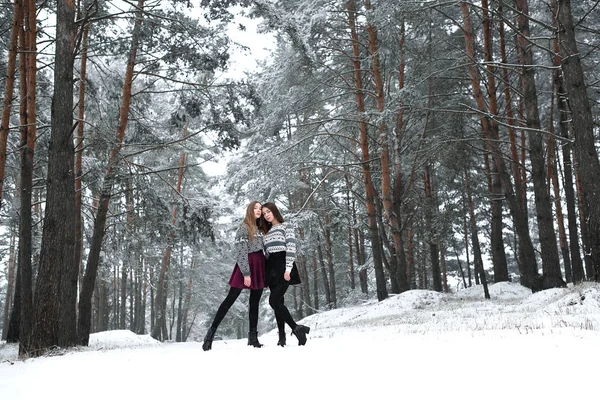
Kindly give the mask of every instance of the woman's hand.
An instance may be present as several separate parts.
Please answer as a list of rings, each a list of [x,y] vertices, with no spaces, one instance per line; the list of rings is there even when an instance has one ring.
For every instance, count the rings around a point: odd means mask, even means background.
[[[284,274],[284,278],[286,281],[290,281],[291,277],[290,274],[291,273],[286,271]]]
[[[246,287],[250,287],[251,285],[251,277],[249,276],[244,276],[244,284]]]

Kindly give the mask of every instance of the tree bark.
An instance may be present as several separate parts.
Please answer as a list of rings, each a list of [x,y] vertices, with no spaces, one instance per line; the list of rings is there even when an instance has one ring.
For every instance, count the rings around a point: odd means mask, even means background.
[[[465,185],[469,210],[472,245],[474,256],[475,273],[478,275],[484,290],[484,295],[486,299],[490,299],[490,296],[488,288],[486,275],[483,267],[483,263],[478,235],[477,225],[476,221],[469,180],[469,176],[467,168],[465,166]]]
[[[394,168],[393,193],[393,205],[390,215],[390,219],[392,230],[392,235],[396,249],[396,255],[398,259],[398,271],[400,291],[409,290],[411,287],[410,277],[408,271],[408,266],[407,255],[404,246],[404,241],[402,226],[402,203],[405,192],[402,170],[401,158],[401,153],[404,131],[404,104],[401,102],[396,119],[395,135]],[[400,90],[404,89],[405,85],[406,66],[405,53],[405,22],[401,21],[399,42],[400,52],[400,58],[398,76],[398,85]]]
[[[170,263],[172,249],[175,238],[174,232],[171,232],[167,240],[168,242],[162,261],[157,285],[156,306],[156,321],[151,336],[157,340],[167,340],[166,317],[167,294],[168,288],[167,273]],[[182,152],[179,165],[178,178],[175,195],[180,196],[185,167],[186,153]],[[172,211],[172,218],[171,222],[174,230],[177,222],[177,205],[175,204]],[[183,134],[184,141],[187,136],[188,121],[186,121]]]
[[[503,238],[503,223],[502,219],[503,201],[501,181],[495,163],[490,164],[486,154],[486,170],[489,170],[489,177],[490,181],[489,185],[491,197],[491,249],[494,272],[494,282],[508,281],[508,269],[504,247]],[[484,41],[484,55],[486,63],[487,77],[488,82],[487,86],[490,112],[493,116],[498,116],[498,108],[496,90],[497,90],[496,77],[497,72],[494,63],[492,38],[493,34],[492,24],[489,16],[488,1],[482,0],[483,25]],[[493,119],[491,123],[496,125],[497,130],[497,122]]]
[[[34,324],[31,347],[34,354],[39,355],[52,346],[68,347],[76,345],[76,308],[78,273],[78,267],[73,256],[75,252],[75,186],[74,171],[73,118],[74,101],[73,94],[73,69],[74,65],[77,29],[75,4],[71,1],[57,2],[57,32],[52,113],[51,139],[49,149],[46,205],[43,228],[39,271],[36,283]]]
[[[75,235],[74,260],[78,270],[79,278],[78,276],[80,286],[83,278],[82,257],[83,249],[82,208],[82,172],[84,141],[85,101],[87,70],[87,56],[88,46],[89,24],[84,24],[82,36],[82,45],[80,65],[78,112],[77,133],[74,146],[76,151],[75,156],[75,223],[74,227]],[[81,12],[77,17],[81,18]]]
[[[534,190],[534,194],[541,252],[544,288],[564,287],[565,283],[562,278],[552,211],[552,206],[546,181],[545,164],[542,133],[538,133],[541,129],[538,107],[537,90],[535,86],[535,73],[533,61],[533,55],[529,39],[530,34],[529,23],[529,13],[528,0],[515,0],[515,4],[519,13],[517,17],[517,24],[518,32],[516,36],[517,50],[521,64],[521,71],[523,99],[526,110],[526,122],[528,129],[529,148],[531,163],[531,173]]]
[[[327,192],[325,186],[325,181],[323,176],[322,192],[323,212],[323,233],[325,241],[325,249],[327,261],[327,265],[329,288],[331,299],[330,308],[337,308],[337,299],[336,278],[333,259],[333,252],[331,236],[331,222],[327,206]]]
[[[28,128],[27,113],[27,74],[28,34],[25,33],[26,23],[25,15],[28,15],[25,2],[19,0],[19,9],[21,25],[20,31],[18,39],[19,45],[19,98],[20,142],[26,141]],[[23,300],[23,289],[20,265],[20,244],[18,250],[17,269],[15,287],[15,292],[8,330],[7,337],[7,342],[12,343],[17,343],[20,339],[22,306]],[[21,183],[19,179],[16,192],[19,199],[19,203],[21,203]],[[18,235],[21,235],[20,228],[21,224],[20,222],[21,216],[19,216],[19,222]]]
[[[577,47],[570,0],[558,0],[558,9],[554,9],[558,23],[558,36],[561,59],[561,64],[566,91],[568,95],[575,139],[575,158],[579,168],[583,198],[588,217],[587,221],[591,255],[591,259],[594,275],[587,278],[600,281],[600,207],[597,206],[600,202],[600,163],[595,145],[594,128],[594,121],[590,104],[587,96],[586,85],[580,54]]]
[[[326,303],[327,309],[332,309],[332,300],[329,281],[323,255],[320,236],[318,236],[317,251],[319,262],[321,272]]]
[[[388,297],[386,282],[381,251],[381,246],[377,223],[375,205],[374,203],[376,194],[371,174],[370,158],[368,138],[368,131],[367,124],[364,118],[365,108],[365,98],[362,81],[362,71],[360,61],[359,39],[356,26],[356,14],[355,1],[351,0],[346,3],[346,7],[348,12],[348,21],[352,42],[352,59],[354,76],[355,92],[357,104],[357,111],[361,115],[359,124],[362,159],[362,170],[366,193],[366,203],[368,222],[371,241],[374,266],[377,295],[378,300],[381,301]]]
[[[19,337],[19,357],[27,357],[31,355],[31,333],[33,321],[33,301],[32,288],[33,282],[31,257],[32,239],[32,195],[33,165],[36,131],[36,89],[37,85],[36,64],[37,53],[36,40],[37,27],[36,22],[36,2],[31,0],[24,3],[23,13],[25,30],[24,34],[25,40],[25,74],[21,75],[21,79],[26,81],[26,129],[21,130],[21,173],[19,246],[18,269],[21,280],[21,303]]]
[[[538,271],[537,262],[533,245],[531,239],[526,214],[517,198],[508,173],[502,153],[499,147],[499,134],[487,117],[488,110],[480,86],[479,72],[475,63],[475,52],[474,35],[467,2],[461,2],[460,6],[462,13],[464,25],[463,29],[465,40],[467,55],[470,61],[469,66],[469,72],[474,96],[479,110],[482,114],[480,121],[485,136],[488,140],[488,144],[501,179],[503,191],[506,197],[516,233],[519,238],[520,249],[524,262],[520,263],[521,284],[535,291],[542,290],[542,283]]]
[[[104,236],[109,203],[112,196],[112,188],[121,149],[129,117],[134,68],[136,61],[141,26],[143,19],[144,0],[138,0],[136,18],[132,34],[131,44],[124,81],[119,118],[116,134],[116,143],[110,154],[104,180],[94,224],[93,233],[86,268],[79,299],[78,341],[82,345],[87,346],[89,341],[91,318],[91,302],[100,260],[100,252]]]
[[[14,0],[13,17],[9,42],[7,68],[7,72],[4,89],[4,93],[0,126],[0,209],[2,205],[3,195],[3,187],[5,178],[6,156],[7,145],[9,130],[9,125],[13,102],[17,52],[19,31],[22,26],[22,11],[21,0]]]
[[[393,293],[400,293],[408,290],[408,283],[406,275],[405,262],[401,259],[404,255],[399,218],[393,205],[392,198],[392,187],[388,130],[386,123],[382,120],[378,127],[379,133],[379,138],[381,149],[380,153],[381,175],[381,198],[385,212],[386,223],[390,225],[393,239],[395,252],[393,256],[395,259],[390,264],[390,278],[392,281]],[[368,43],[369,53],[371,60],[371,64],[375,85],[375,92],[374,96],[378,112],[382,115],[385,111],[384,81],[381,66],[379,51],[379,41],[376,27],[371,22],[367,22]],[[365,8],[369,11],[373,9],[370,0],[365,0]]]
[[[311,259],[312,259],[313,279],[313,303],[315,310],[319,310],[319,296],[318,273],[318,268],[316,252],[313,249],[313,253]]]
[[[0,340],[5,341],[7,340],[10,321],[11,309],[11,305],[13,304],[13,300],[16,283],[16,278],[15,245],[16,236],[14,230],[11,225],[10,232],[10,238],[8,265],[7,280],[7,288],[4,311],[3,318],[3,324],[2,335]]]
[[[574,166],[576,181],[580,226],[584,257],[584,261],[587,279],[590,280],[594,279],[595,272],[593,262],[591,255],[592,254],[588,220],[588,205],[585,200],[581,172],[577,161]]]
[[[437,241],[437,234],[433,227],[433,214],[435,209],[437,209],[432,191],[431,166],[428,164],[425,165],[424,181],[425,199],[425,221],[427,232],[427,241],[429,246],[431,267],[432,267],[432,276],[433,290],[440,292],[442,292],[442,284],[439,257],[439,251]]]
[[[583,263],[580,255],[579,236],[577,224],[577,215],[575,207],[576,202],[575,197],[573,173],[572,154],[573,146],[570,133],[571,115],[567,98],[564,86],[564,80],[561,71],[558,69],[554,71],[554,90],[556,98],[560,137],[564,138],[560,146],[562,150],[563,172],[563,182],[564,196],[566,201],[569,238],[570,257],[572,269],[572,274],[571,278],[574,283],[579,283],[583,281],[584,275]],[[561,66],[560,48],[557,37],[552,42],[555,55],[552,58],[553,64],[556,68]],[[557,29],[556,33],[558,36],[558,24],[556,13],[553,13],[553,24]],[[557,4],[557,0],[551,0],[551,9],[556,10]]]
[[[555,136],[554,131],[554,120],[553,115],[555,95],[555,90],[553,89],[551,101],[549,124],[549,131],[547,148],[548,158],[548,178],[553,190],[557,221],[556,222],[559,229],[559,243],[564,265],[565,279],[567,283],[572,282],[572,270],[568,244],[567,242],[563,211],[559,184],[558,173],[557,153]]]

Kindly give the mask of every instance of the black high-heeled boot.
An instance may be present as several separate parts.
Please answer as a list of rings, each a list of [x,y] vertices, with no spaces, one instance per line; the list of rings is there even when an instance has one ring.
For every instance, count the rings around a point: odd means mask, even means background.
[[[210,327],[206,334],[206,335],[203,342],[202,349],[205,351],[211,350],[212,346],[212,343],[216,332],[215,328]]]
[[[292,332],[297,338],[299,342],[300,347],[301,346],[305,345],[307,339],[306,335],[310,332],[310,327],[309,327],[302,325],[297,325],[293,330]]]
[[[278,346],[285,347],[286,343],[286,336],[285,331],[278,331],[279,339],[277,343]]]
[[[254,347],[259,348],[263,346],[258,340],[257,333],[257,331],[255,330],[248,332],[248,343],[246,343],[250,346],[251,345]]]

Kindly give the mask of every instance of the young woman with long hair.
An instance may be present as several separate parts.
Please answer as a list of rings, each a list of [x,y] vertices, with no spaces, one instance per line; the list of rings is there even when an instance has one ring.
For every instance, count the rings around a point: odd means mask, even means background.
[[[263,251],[263,235],[257,224],[261,216],[261,203],[253,200],[247,207],[244,220],[238,229],[235,237],[236,259],[236,264],[229,280],[230,289],[228,294],[219,307],[211,325],[204,339],[202,347],[204,351],[211,350],[213,341],[217,328],[243,289],[250,289],[249,304],[249,323],[248,344],[258,348],[263,346],[258,340],[257,328],[259,303],[265,284],[265,257]]]
[[[269,302],[275,313],[279,336],[278,346],[286,346],[285,326],[286,322],[290,326],[300,345],[305,345],[310,328],[296,323],[284,303],[284,296],[290,284],[296,284],[300,283],[298,272],[294,264],[296,253],[296,242],[294,228],[285,222],[275,203],[269,202],[262,205],[262,220],[259,224],[265,233],[263,240],[265,252],[267,256],[266,267],[266,285],[270,290]]]

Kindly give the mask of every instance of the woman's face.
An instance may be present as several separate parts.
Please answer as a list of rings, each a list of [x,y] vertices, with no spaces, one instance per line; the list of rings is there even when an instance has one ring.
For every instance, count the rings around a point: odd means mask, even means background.
[[[271,211],[271,210],[266,207],[263,207],[262,209],[262,213],[264,217],[264,218],[267,222],[271,223],[276,219]]]
[[[260,203],[256,203],[253,210],[256,219],[260,218],[261,214],[262,205]]]

